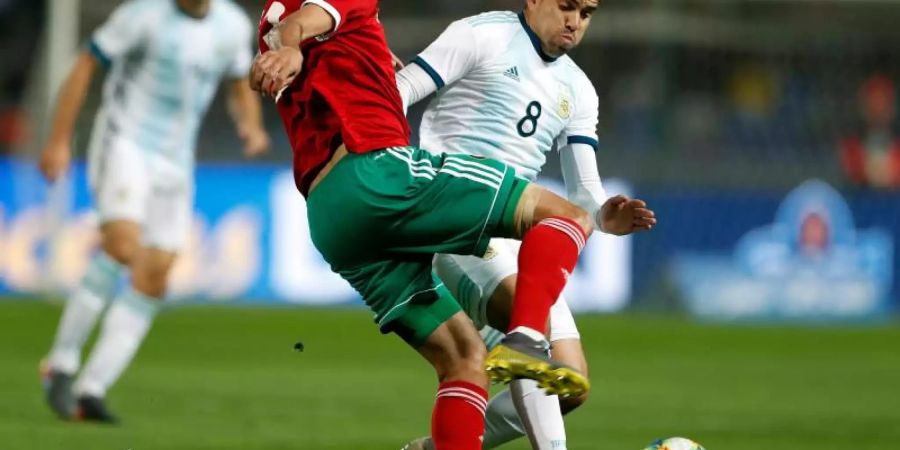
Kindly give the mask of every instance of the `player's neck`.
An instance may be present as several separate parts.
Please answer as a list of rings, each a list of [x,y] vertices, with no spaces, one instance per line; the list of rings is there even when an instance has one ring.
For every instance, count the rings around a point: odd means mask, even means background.
[[[524,10],[519,14],[520,22],[525,29],[535,49],[543,60],[547,62],[552,62],[559,58],[561,55],[556,55],[547,51],[546,47],[538,34],[534,30],[531,24],[533,20],[528,10]]]
[[[187,2],[180,0],[175,0],[176,6],[180,12],[191,18],[196,19],[201,19],[205,18],[208,14],[210,8],[208,4],[205,6],[192,6]]]

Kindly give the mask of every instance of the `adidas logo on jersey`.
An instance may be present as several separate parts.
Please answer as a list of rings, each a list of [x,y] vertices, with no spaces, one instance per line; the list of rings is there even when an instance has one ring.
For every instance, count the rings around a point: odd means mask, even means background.
[[[518,70],[516,66],[514,66],[510,68],[503,72],[503,76],[504,75],[518,82],[520,79]]]

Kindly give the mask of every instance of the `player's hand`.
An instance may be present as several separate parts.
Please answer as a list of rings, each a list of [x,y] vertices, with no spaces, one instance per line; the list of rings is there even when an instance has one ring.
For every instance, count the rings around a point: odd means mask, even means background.
[[[303,56],[299,48],[283,47],[277,50],[270,50],[256,58],[251,69],[250,80],[251,88],[273,98],[277,97],[283,89],[290,85],[302,69]]]
[[[246,158],[254,158],[267,152],[270,145],[270,139],[266,131],[259,127],[248,127],[239,131],[239,136],[243,142],[244,149],[243,153]]]
[[[71,158],[71,150],[69,142],[52,142],[47,144],[40,154],[39,165],[40,171],[49,182],[53,183],[63,176],[68,169]]]
[[[650,230],[657,222],[654,212],[648,208],[644,201],[637,199],[631,199],[621,194],[608,199],[598,213],[598,222],[604,232],[616,235],[626,235],[638,231]]]

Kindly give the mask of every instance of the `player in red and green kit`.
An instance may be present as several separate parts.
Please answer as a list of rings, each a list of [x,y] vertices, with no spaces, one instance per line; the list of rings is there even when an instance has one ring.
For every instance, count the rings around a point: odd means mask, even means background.
[[[307,200],[308,217],[313,242],[334,270],[352,284],[375,314],[375,320],[383,333],[395,332],[434,366],[440,383],[432,420],[432,434],[437,450],[480,450],[489,377],[506,382],[513,377],[532,378],[552,393],[577,396],[589,390],[588,380],[575,371],[548,358],[544,338],[549,310],[562,290],[594,225],[589,214],[554,194],[515,176],[514,170],[501,162],[464,155],[440,155],[409,146],[409,131],[396,86],[391,57],[377,13],[378,0],[268,0],[259,28],[260,52],[251,72],[253,88],[275,98],[293,149],[296,185]],[[508,337],[488,355],[477,331],[444,286],[433,279],[431,263],[434,253],[483,255],[492,236],[522,239],[517,288]]]

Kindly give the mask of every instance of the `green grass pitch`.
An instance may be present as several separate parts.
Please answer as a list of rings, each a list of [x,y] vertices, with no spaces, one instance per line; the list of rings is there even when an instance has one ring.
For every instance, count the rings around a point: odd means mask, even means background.
[[[399,449],[407,439],[427,433],[435,383],[429,367],[397,338],[379,336],[368,314],[361,310],[195,307],[174,308],[161,314],[134,364],[109,394],[110,405],[125,421],[116,427],[60,422],[45,408],[37,375],[37,363],[49,346],[60,308],[40,302],[0,302],[0,448],[8,450],[293,449]],[[587,406],[568,417],[570,450],[639,450],[655,438],[681,435],[693,438],[712,450],[888,450],[900,443],[900,328],[896,323],[862,328],[719,326],[696,324],[676,318],[625,316],[582,316],[579,321],[592,370],[593,394]],[[291,349],[298,339],[306,344],[302,354]],[[528,447],[521,441],[505,448],[522,450]]]

